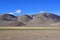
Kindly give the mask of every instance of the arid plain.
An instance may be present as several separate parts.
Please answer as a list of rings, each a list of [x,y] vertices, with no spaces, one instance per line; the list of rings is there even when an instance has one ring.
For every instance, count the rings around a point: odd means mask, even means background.
[[[0,30],[0,40],[60,40],[60,30]]]

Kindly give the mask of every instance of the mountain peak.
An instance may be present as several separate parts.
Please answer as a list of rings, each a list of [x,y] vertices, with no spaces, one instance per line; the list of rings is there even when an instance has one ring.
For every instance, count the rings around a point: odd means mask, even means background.
[[[20,25],[20,23],[19,22],[21,22],[26,25],[25,26],[47,26],[49,24],[49,25],[53,23],[57,23],[57,22],[60,22],[60,16],[51,13],[40,13],[40,14],[34,14],[34,15],[26,15],[25,13],[24,15],[16,17],[16,16],[10,14],[4,14],[2,16],[0,16],[0,18],[2,18],[3,21],[0,21],[0,24],[3,24],[2,26],[4,25],[8,25],[8,22],[9,22],[9,24],[15,25],[14,23],[16,23],[17,24],[18,23],[18,25]],[[1,19],[0,19],[1,20]],[[17,23],[16,22],[17,22]]]
[[[16,21],[17,19],[17,17],[11,14],[4,14],[3,16],[2,14],[2,19],[5,20],[12,21]]]

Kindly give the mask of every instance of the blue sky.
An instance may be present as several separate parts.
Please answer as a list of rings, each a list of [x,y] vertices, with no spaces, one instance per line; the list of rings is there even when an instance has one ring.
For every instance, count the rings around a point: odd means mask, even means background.
[[[39,11],[44,11],[51,12],[55,14],[60,15],[60,0],[0,0],[0,14],[10,13],[14,13],[14,15],[18,15],[29,14],[35,14],[41,12]],[[20,13],[16,13],[17,10],[20,10]]]

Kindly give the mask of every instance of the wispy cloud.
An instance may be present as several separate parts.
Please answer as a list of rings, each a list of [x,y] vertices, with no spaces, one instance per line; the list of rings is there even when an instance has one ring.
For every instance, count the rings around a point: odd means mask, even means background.
[[[47,13],[47,11],[41,11],[38,13]]]
[[[21,11],[20,9],[18,10],[17,10],[13,12],[9,12],[8,14],[16,15],[20,15]]]
[[[13,12],[9,12],[8,14],[15,14]]]
[[[15,13],[19,13],[17,14],[21,13],[21,12],[20,8],[18,11],[17,9]]]

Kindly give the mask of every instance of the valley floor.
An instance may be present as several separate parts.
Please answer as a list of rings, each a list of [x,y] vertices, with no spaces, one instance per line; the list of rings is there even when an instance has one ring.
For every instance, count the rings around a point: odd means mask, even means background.
[[[60,30],[0,30],[0,40],[60,40]]]

